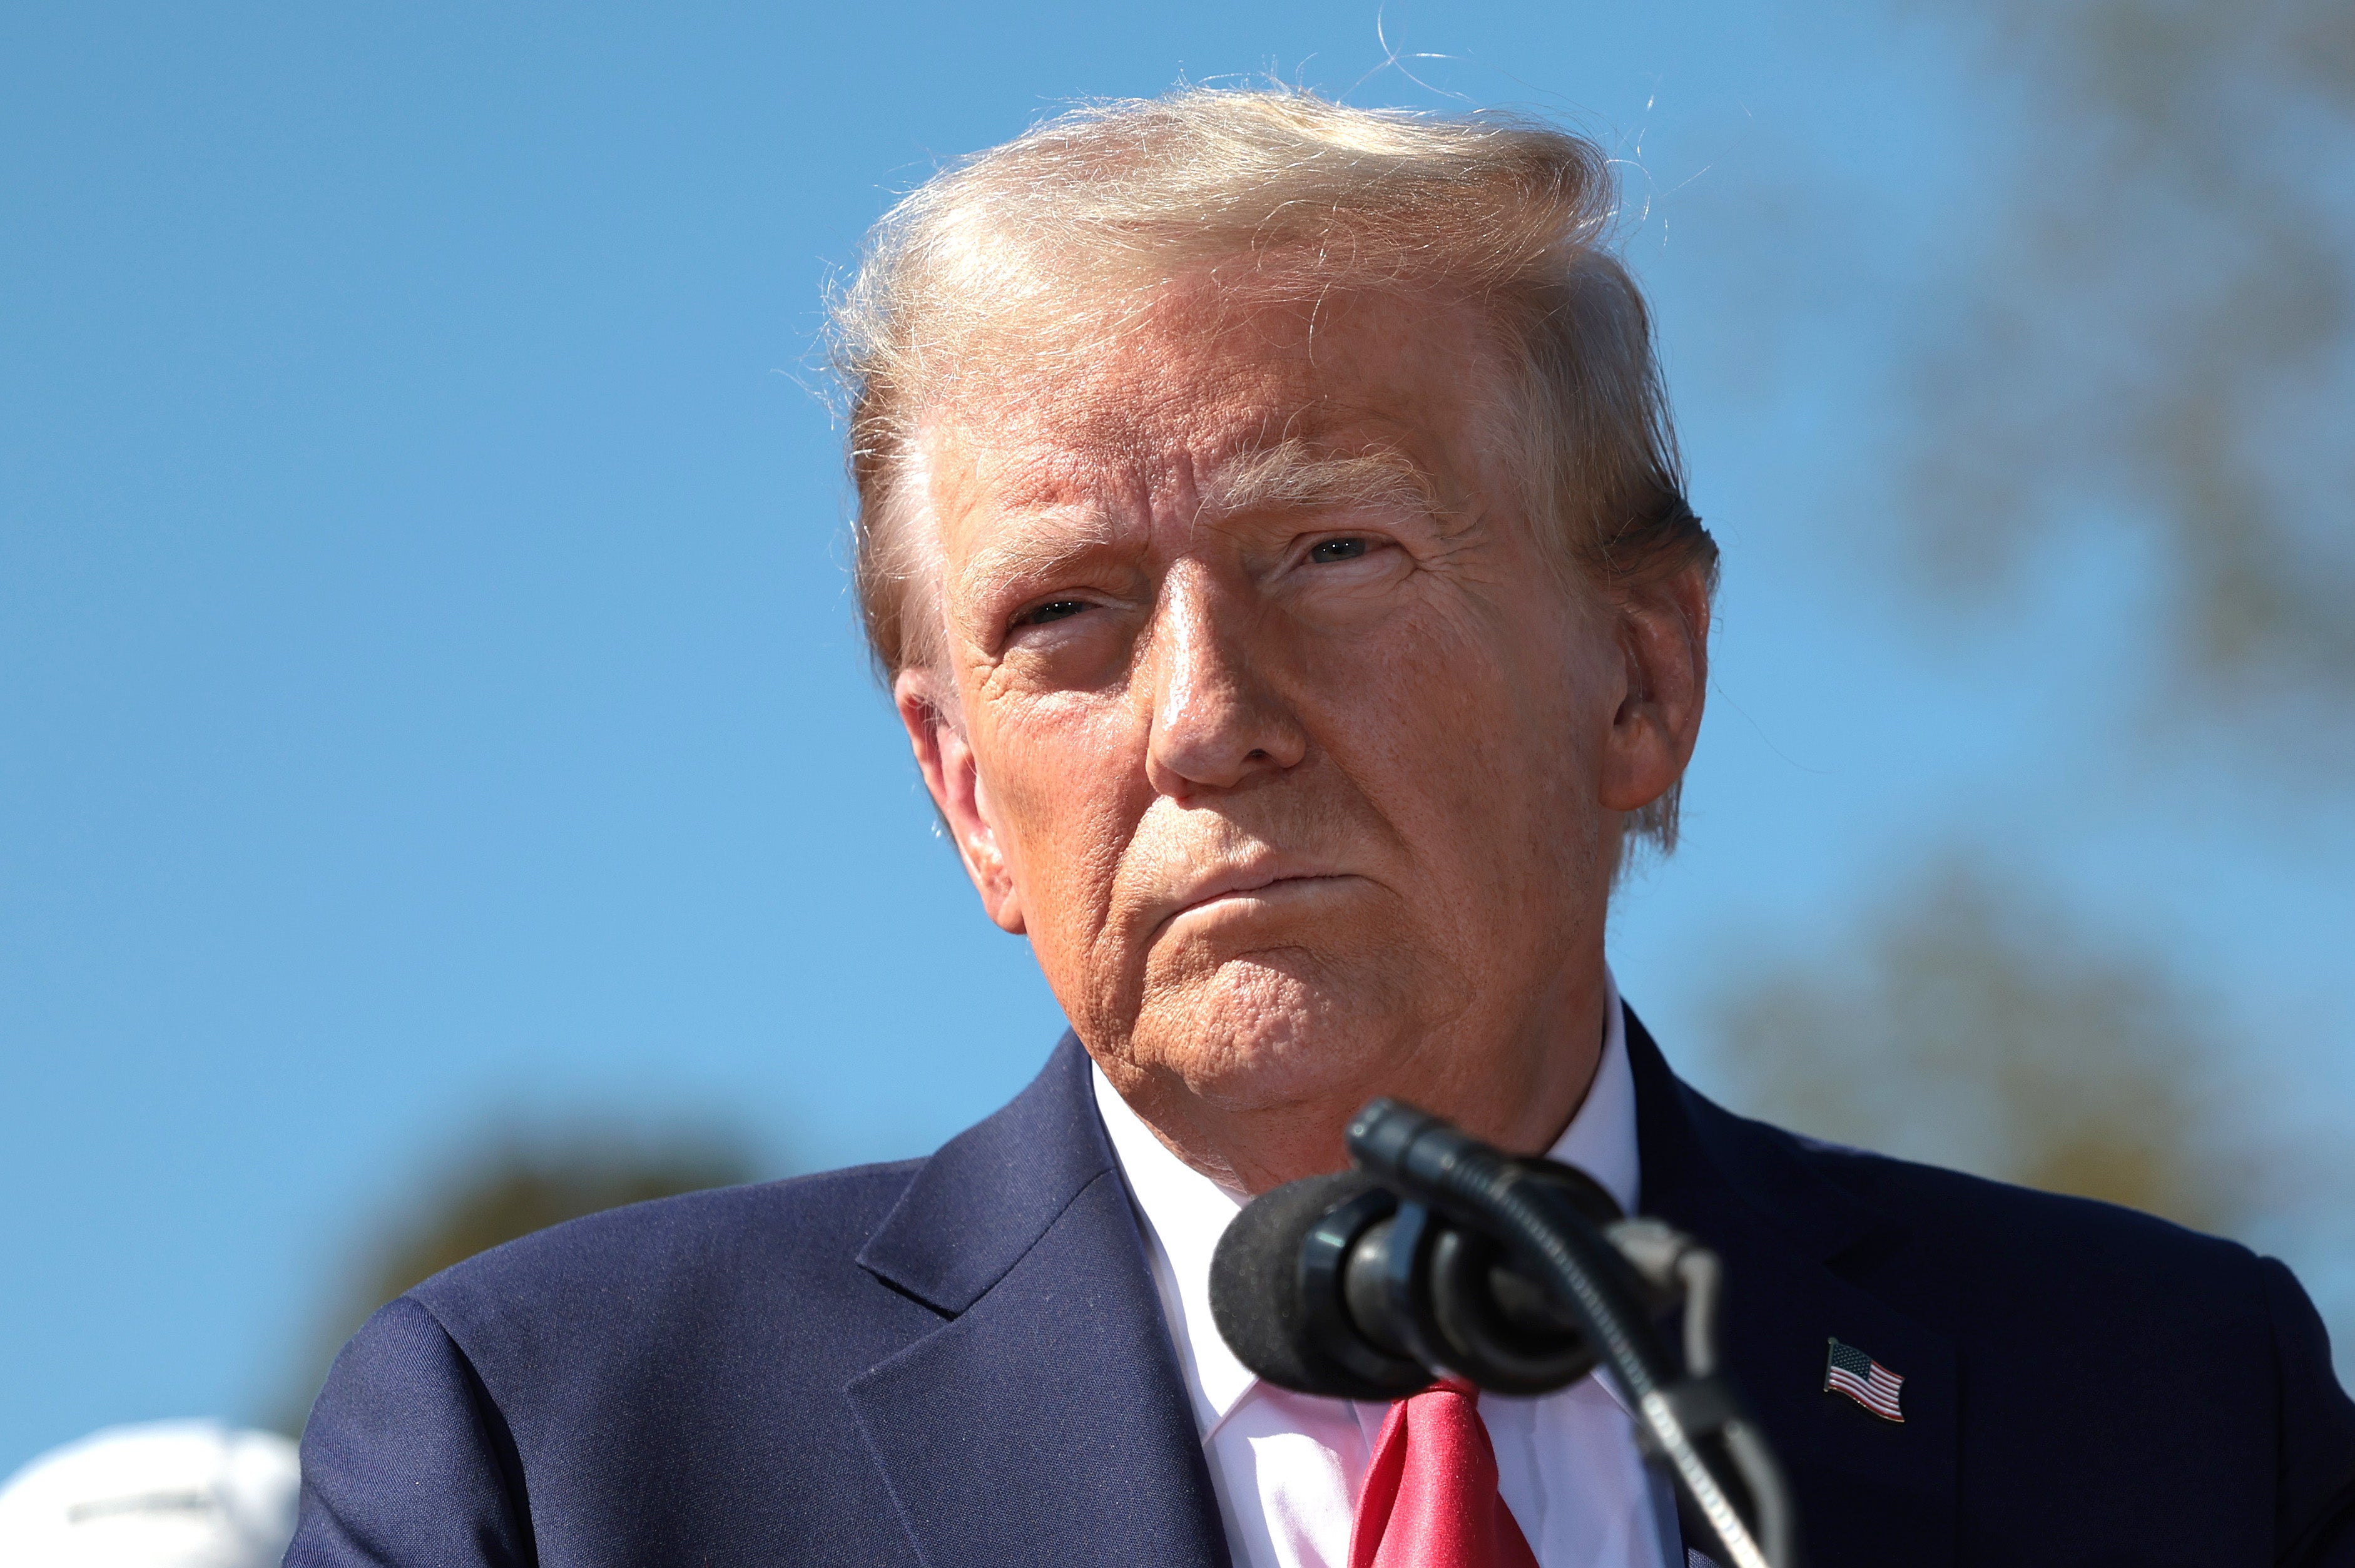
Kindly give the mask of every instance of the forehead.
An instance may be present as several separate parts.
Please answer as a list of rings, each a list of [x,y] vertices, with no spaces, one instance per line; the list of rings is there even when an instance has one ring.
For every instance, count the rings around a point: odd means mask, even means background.
[[[1487,322],[1468,304],[1390,294],[1337,294],[1239,311],[1199,294],[1172,300],[1135,328],[1087,336],[998,366],[938,411],[924,445],[945,544],[980,519],[1080,505],[1124,509],[1206,501],[1222,470],[1282,444],[1352,456],[1373,449],[1401,454],[1434,478],[1461,484],[1501,443],[1506,403],[1503,361]]]

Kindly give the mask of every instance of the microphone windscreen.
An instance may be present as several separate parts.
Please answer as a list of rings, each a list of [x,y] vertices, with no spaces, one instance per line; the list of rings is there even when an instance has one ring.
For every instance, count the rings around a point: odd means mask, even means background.
[[[1302,1246],[1326,1215],[1381,1186],[1371,1176],[1351,1170],[1305,1179],[1273,1189],[1246,1206],[1224,1232],[1214,1253],[1209,1279],[1210,1310],[1218,1330],[1240,1360],[1259,1377],[1280,1387],[1328,1397],[1390,1400],[1427,1383],[1429,1375],[1402,1368],[1384,1380],[1372,1379],[1342,1364],[1323,1339],[1335,1328],[1330,1312],[1322,1323],[1303,1294]]]

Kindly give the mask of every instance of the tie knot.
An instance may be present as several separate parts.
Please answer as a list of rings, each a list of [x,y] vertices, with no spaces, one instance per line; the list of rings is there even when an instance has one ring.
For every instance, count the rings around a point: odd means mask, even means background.
[[[1476,1408],[1479,1389],[1465,1379],[1448,1377],[1391,1406],[1359,1497],[1352,1536],[1350,1568],[1539,1568],[1524,1536],[1498,1492],[1497,1462],[1489,1435]]]

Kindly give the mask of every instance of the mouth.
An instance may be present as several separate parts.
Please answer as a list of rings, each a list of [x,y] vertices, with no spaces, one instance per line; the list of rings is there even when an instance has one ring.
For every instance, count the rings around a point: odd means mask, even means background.
[[[1237,867],[1218,871],[1185,891],[1156,925],[1158,930],[1186,915],[1298,899],[1325,892],[1359,879],[1346,874],[1303,869]]]

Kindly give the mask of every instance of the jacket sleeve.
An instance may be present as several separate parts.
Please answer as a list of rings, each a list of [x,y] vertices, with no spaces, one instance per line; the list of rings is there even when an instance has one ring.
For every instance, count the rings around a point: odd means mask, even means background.
[[[2277,1562],[2286,1568],[2355,1568],[2355,1409],[2335,1377],[2328,1334],[2310,1301],[2286,1265],[2267,1257],[2260,1262],[2274,1332],[2278,1386],[2280,1475],[2276,1527]]]
[[[378,1311],[339,1355],[306,1424],[301,1445],[302,1490],[296,1533],[284,1560],[287,1568],[357,1568],[362,1564],[403,1568],[517,1568],[535,1562],[519,1461],[505,1422],[460,1349],[428,1307],[405,1296]]]

